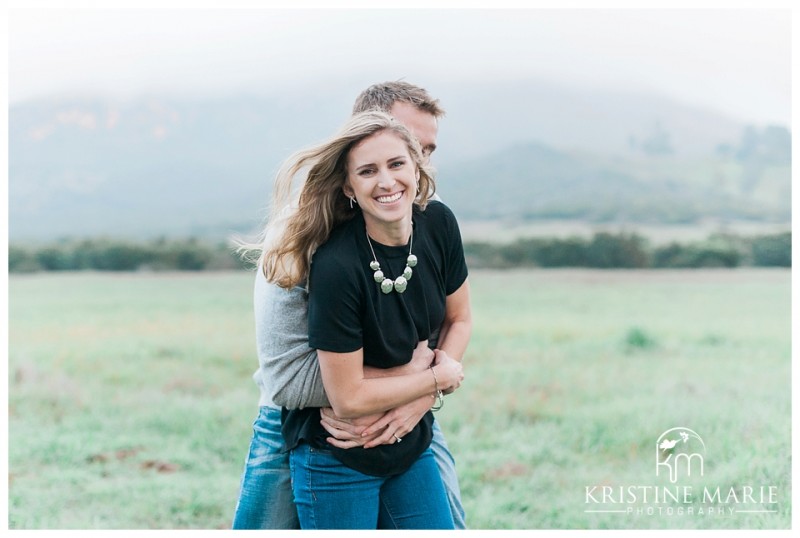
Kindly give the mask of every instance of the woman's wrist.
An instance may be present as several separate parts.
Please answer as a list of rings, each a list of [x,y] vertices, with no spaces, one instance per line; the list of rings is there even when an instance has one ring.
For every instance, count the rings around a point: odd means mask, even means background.
[[[430,410],[437,411],[442,408],[444,402],[443,397],[443,393],[439,386],[437,376],[435,370],[435,366],[431,364],[430,368],[434,381],[434,394],[433,392],[434,403]]]

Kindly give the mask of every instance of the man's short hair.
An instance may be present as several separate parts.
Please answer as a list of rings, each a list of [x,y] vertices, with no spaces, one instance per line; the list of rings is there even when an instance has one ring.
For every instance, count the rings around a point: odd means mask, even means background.
[[[353,114],[364,112],[371,109],[378,109],[388,113],[395,102],[406,102],[425,112],[432,114],[436,119],[445,115],[445,111],[439,104],[438,99],[433,99],[425,89],[403,81],[390,81],[372,85],[366,89],[357,97],[353,109]]]

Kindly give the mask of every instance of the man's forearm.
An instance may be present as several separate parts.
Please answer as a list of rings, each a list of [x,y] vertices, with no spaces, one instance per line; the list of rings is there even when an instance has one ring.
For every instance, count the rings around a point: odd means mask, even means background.
[[[471,322],[467,321],[460,321],[450,325],[443,332],[445,335],[440,343],[439,348],[454,359],[461,361],[468,344],[471,334]]]
[[[446,316],[440,332],[440,339],[438,343],[438,348],[446,353],[455,360],[461,361],[470,339],[472,328],[472,321],[469,294],[469,284],[466,280],[457,291],[447,297]]]

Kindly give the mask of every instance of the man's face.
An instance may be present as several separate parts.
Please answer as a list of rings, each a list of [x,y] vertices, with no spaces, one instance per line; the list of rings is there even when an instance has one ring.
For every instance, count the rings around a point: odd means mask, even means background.
[[[421,110],[409,103],[397,101],[393,104],[389,112],[392,116],[404,125],[418,140],[422,149],[425,160],[428,161],[432,152],[436,149],[436,139],[438,132],[438,123],[436,118],[431,114]]]

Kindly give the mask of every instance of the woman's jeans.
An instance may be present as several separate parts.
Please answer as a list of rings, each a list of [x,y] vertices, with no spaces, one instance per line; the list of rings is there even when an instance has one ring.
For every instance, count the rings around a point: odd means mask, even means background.
[[[299,520],[302,529],[453,529],[454,525],[447,498],[431,449],[427,448],[407,471],[393,477],[378,477],[367,475],[346,466],[334,457],[329,450],[315,448],[305,443],[292,450],[290,457],[292,481]]]
[[[233,520],[233,529],[300,529],[292,492],[288,452],[282,452],[284,444],[281,432],[281,412],[279,408],[263,406],[259,410],[259,414],[253,425],[253,434],[241,481],[240,493]],[[446,492],[456,529],[466,528],[454,462],[437,422],[434,420],[432,448]]]

